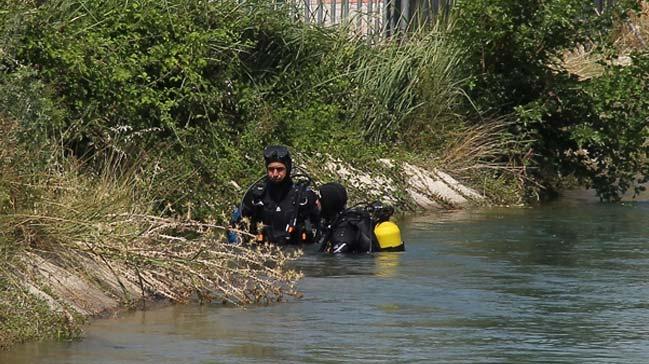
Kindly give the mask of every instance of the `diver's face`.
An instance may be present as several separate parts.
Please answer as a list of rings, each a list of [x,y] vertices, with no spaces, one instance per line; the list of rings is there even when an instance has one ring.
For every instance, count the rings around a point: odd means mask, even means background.
[[[269,180],[273,183],[280,183],[285,179],[287,175],[287,171],[286,167],[283,163],[279,162],[271,162],[267,167],[267,176]]]

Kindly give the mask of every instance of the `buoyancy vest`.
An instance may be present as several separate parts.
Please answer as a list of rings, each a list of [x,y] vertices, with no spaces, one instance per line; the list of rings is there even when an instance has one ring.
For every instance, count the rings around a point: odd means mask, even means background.
[[[325,219],[317,238],[320,245],[320,251],[330,253],[361,253],[391,251],[405,251],[405,246],[401,238],[400,231],[397,225],[389,220],[395,209],[377,201],[370,204],[362,204],[340,211],[331,219]]]
[[[308,219],[306,210],[309,206],[309,198],[306,184],[290,182],[283,191],[272,191],[266,182],[253,186],[251,191],[252,195],[253,223],[261,222],[264,228],[256,233],[261,235],[258,239],[280,244],[310,243],[313,237],[311,222]]]

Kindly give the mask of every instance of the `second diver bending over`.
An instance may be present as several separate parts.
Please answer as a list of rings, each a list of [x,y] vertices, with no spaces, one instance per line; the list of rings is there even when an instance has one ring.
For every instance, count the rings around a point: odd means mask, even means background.
[[[394,213],[394,209],[378,202],[346,208],[347,198],[347,193],[344,187],[338,183],[328,183],[321,186],[319,190],[320,194],[321,214],[323,221],[317,240],[320,244],[320,251],[334,254],[343,253],[361,253],[385,251],[403,251],[404,247],[398,226],[389,220],[390,216]]]

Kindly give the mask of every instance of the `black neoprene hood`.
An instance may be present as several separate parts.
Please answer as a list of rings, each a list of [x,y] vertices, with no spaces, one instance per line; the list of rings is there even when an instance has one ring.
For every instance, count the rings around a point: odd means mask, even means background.
[[[285,165],[287,170],[287,174],[290,175],[292,167],[292,160],[288,148],[284,146],[280,145],[273,145],[267,146],[264,150],[264,158],[266,167],[273,162],[279,162]]]
[[[327,183],[321,186],[319,190],[321,197],[320,201],[322,210],[322,215],[326,218],[331,218],[344,209],[348,198],[346,190],[340,183],[331,182],[333,183]]]

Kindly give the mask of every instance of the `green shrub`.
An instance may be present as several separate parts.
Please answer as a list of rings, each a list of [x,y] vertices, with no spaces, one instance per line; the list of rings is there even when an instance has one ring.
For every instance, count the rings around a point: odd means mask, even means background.
[[[638,3],[621,1],[603,15],[596,14],[591,0],[561,0],[549,2],[527,1],[480,0],[476,1],[458,1],[457,6],[458,25],[455,32],[455,39],[467,48],[467,71],[473,76],[467,87],[471,97],[482,113],[511,116],[514,122],[510,131],[521,140],[530,140],[529,145],[522,145],[519,154],[525,155],[532,151],[535,156],[532,166],[535,178],[541,180],[550,191],[556,190],[565,176],[574,176],[585,185],[594,187],[603,199],[615,199],[629,187],[637,175],[646,177],[646,154],[643,150],[643,119],[646,126],[646,115],[642,109],[632,106],[629,102],[646,90],[645,72],[639,62],[634,72],[618,67],[607,66],[607,73],[599,80],[580,82],[577,77],[566,72],[560,63],[562,52],[579,44],[599,44],[606,52],[608,39],[614,20],[623,16],[623,10]]]
[[[649,180],[649,97],[649,53],[643,53],[633,56],[631,66],[608,66],[602,76],[592,80],[585,88],[589,98],[583,101],[589,102],[590,109],[583,122],[569,129],[570,137],[575,143],[577,148],[567,155],[577,171],[579,177],[586,177],[587,184],[597,187],[600,197],[607,199],[617,199],[630,188],[637,193],[644,189],[640,184],[645,183]]]
[[[10,116],[28,126],[31,133],[53,136],[77,156],[89,157],[116,152],[135,158],[145,157],[159,169],[151,174],[164,179],[184,182],[161,186],[161,204],[182,212],[188,205],[203,206],[194,210],[203,216],[214,205],[213,196],[231,195],[230,180],[245,181],[260,170],[258,162],[251,164],[247,153],[258,153],[266,142],[280,142],[302,148],[325,142],[344,125],[344,82],[320,82],[336,71],[337,58],[327,56],[339,38],[337,34],[306,26],[289,16],[287,9],[274,9],[270,2],[259,1],[241,5],[236,1],[200,2],[187,0],[134,2],[117,0],[90,2],[59,0],[40,4],[8,1],[3,17],[2,38],[5,44],[0,81],[9,86],[0,93],[0,102],[15,108],[25,104],[15,100],[25,94],[43,94],[30,98],[42,104],[30,108],[31,115],[24,110],[8,110]]]

